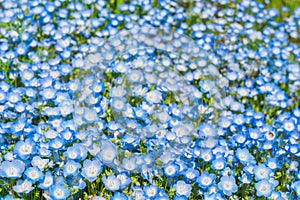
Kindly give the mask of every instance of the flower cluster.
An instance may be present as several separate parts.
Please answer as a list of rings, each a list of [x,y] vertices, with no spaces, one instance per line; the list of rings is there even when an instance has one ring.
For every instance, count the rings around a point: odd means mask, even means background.
[[[221,0],[197,1],[149,0],[113,1],[95,0],[69,1],[61,0],[23,1],[0,0],[0,195],[0,199],[91,199],[95,200],[110,199],[156,199],[250,199],[296,199],[300,198],[300,52],[299,39],[300,7],[274,9],[268,0],[264,2],[252,0],[236,1]]]

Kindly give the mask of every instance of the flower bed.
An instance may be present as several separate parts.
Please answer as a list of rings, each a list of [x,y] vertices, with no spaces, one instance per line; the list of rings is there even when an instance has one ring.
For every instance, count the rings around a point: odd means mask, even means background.
[[[256,1],[241,1],[213,0],[204,2],[160,0],[149,1],[95,0],[71,1],[60,0],[48,1],[4,1],[0,3],[0,160],[0,199],[119,199],[192,200],[211,199],[300,199],[300,102],[300,49],[299,45],[300,3],[294,0],[280,4]]]

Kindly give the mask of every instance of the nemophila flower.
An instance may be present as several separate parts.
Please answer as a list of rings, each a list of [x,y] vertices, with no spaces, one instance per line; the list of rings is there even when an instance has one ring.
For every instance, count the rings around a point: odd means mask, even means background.
[[[295,123],[294,121],[290,120],[284,120],[283,123],[283,129],[288,132],[291,132],[296,128]]]
[[[132,149],[137,149],[139,147],[140,141],[140,137],[136,135],[131,134],[127,134],[122,138],[121,143],[123,148],[126,149],[130,150],[130,149],[134,150]]]
[[[64,117],[65,117],[70,114],[74,112],[74,108],[72,104],[69,102],[65,102],[61,103],[59,108],[60,112],[60,114]]]
[[[242,176],[239,177],[239,180],[244,184],[250,184],[253,179],[251,178],[250,174],[246,173],[243,173]]]
[[[262,134],[260,130],[256,128],[250,128],[248,129],[249,135],[249,137],[254,140],[256,140],[262,137]]]
[[[147,120],[147,112],[144,110],[139,106],[135,108],[133,108],[134,114],[134,116],[138,119],[145,121]],[[164,123],[166,122],[163,120],[164,118],[165,117],[160,115],[163,113],[157,113],[157,118],[162,117],[163,117],[163,119],[161,119],[161,122]]]
[[[0,175],[1,177],[12,178],[20,178],[25,169],[25,164],[21,161],[17,159],[10,161],[5,161],[1,163],[0,168]]]
[[[186,200],[189,198],[187,197],[182,195],[180,196],[175,195],[177,196],[174,196],[173,200]]]
[[[115,191],[120,189],[120,186],[121,182],[115,175],[111,174],[107,177],[102,177],[102,180],[104,184],[106,189],[108,190]]]
[[[200,187],[204,189],[207,189],[215,183],[216,175],[214,174],[209,174],[209,173],[205,171],[203,172],[202,172],[200,176],[196,179],[198,180],[196,180],[199,186]]]
[[[242,145],[247,142],[247,136],[241,133],[239,133],[233,136],[233,137],[235,141],[236,142],[241,145]]]
[[[42,180],[44,175],[40,169],[36,167],[29,167],[31,168],[27,168],[24,173],[26,178],[30,180],[33,184],[34,183],[38,181]]]
[[[204,149],[201,151],[200,158],[201,158],[206,162],[212,161],[214,158],[214,156],[211,149]]]
[[[153,185],[148,185],[150,186],[145,186],[144,189],[145,195],[149,198],[153,198],[157,196],[158,196],[159,190],[159,188]]]
[[[37,167],[42,171],[44,170],[49,161],[49,159],[43,159],[39,156],[34,156],[31,161],[31,165],[35,167]]]
[[[297,161],[292,161],[290,162],[289,171],[297,171],[299,164]]]
[[[138,70],[132,70],[127,74],[128,78],[128,81],[135,83],[137,83],[143,80],[144,78],[144,76],[142,72]]]
[[[263,164],[259,164],[259,165],[253,168],[253,172],[255,176],[255,180],[260,181],[258,180],[269,179],[272,172],[270,168],[267,167]]]
[[[213,137],[217,136],[216,127],[214,125],[206,123],[202,124],[200,124],[198,129],[199,131],[199,136],[202,137]]]
[[[188,197],[189,197],[191,193],[192,187],[190,184],[184,183],[186,182],[179,180],[181,181],[177,181],[177,182],[173,187],[176,191],[176,195],[180,196],[181,195]]]
[[[211,92],[215,86],[215,83],[213,81],[209,80],[206,80],[199,82],[200,87],[202,92],[205,93]]]
[[[270,197],[274,189],[273,185],[266,180],[262,180],[260,181],[256,183],[255,182],[255,187],[257,196],[259,196]]]
[[[51,100],[55,99],[57,90],[52,88],[47,88],[43,89],[40,93],[45,100]]]
[[[85,108],[84,109],[83,118],[85,119],[87,123],[92,123],[98,120],[97,112],[93,109]]]
[[[13,186],[13,190],[17,193],[22,193],[27,194],[31,192],[34,188],[32,182],[29,180],[19,180],[15,186]]]
[[[70,195],[70,191],[63,185],[65,184],[59,184],[51,186],[49,192],[50,190],[50,197],[54,199],[61,200],[65,199]]]
[[[116,112],[120,112],[125,111],[126,107],[126,99],[122,97],[114,97],[116,98],[112,98],[111,103],[111,105],[114,111]]]
[[[36,152],[36,147],[34,142],[30,140],[26,140],[24,141],[20,141],[15,144],[14,149],[14,153],[19,157],[24,160],[28,159],[30,156]]]
[[[102,140],[101,143],[100,147],[100,151],[97,156],[104,164],[112,164],[114,160],[118,155],[118,153],[116,147],[113,143],[108,140]]]
[[[129,172],[131,172],[137,168],[138,167],[137,163],[137,159],[134,157],[130,158],[124,158],[122,161],[122,168],[123,168]]]
[[[179,165],[178,165],[173,162],[169,162],[168,164],[164,166],[164,171],[165,175],[169,177],[173,177],[177,175],[179,173],[179,169],[180,169]]]
[[[81,164],[72,160],[68,161],[67,161],[63,167],[63,172],[64,176],[68,177],[69,176],[74,176],[78,175],[78,172],[81,167]]]
[[[64,156],[65,156],[69,159],[75,160],[79,160],[84,159],[87,155],[87,151],[86,147],[82,146],[82,144],[78,144],[78,143],[70,147],[64,152]]]
[[[123,97],[126,93],[126,89],[125,91],[124,87],[120,86],[115,87],[111,88],[111,92],[110,93],[111,97]]]
[[[123,172],[121,173],[116,176],[118,180],[119,179],[120,181],[120,189],[124,189],[125,188],[132,182],[130,176],[125,172]]]
[[[149,92],[145,95],[147,96],[145,97],[148,102],[151,103],[157,104],[161,102],[162,100],[162,93],[156,90],[154,90]]]
[[[220,182],[218,183],[218,187],[225,195],[230,196],[234,193],[236,193],[238,189],[238,185],[237,187],[235,179],[233,176],[222,176]]]
[[[4,103],[3,104],[7,101],[6,95],[7,96],[6,92],[0,90],[0,103]]]
[[[114,69],[116,72],[123,73],[127,72],[129,70],[129,66],[123,62],[117,62],[119,63],[115,64]]]
[[[15,104],[21,101],[22,99],[20,95],[20,94],[13,92],[9,93],[7,93],[6,96],[7,100],[11,103]]]
[[[83,169],[82,167],[81,175],[89,181],[92,182],[96,180],[98,176],[101,172],[102,171],[102,167],[101,163],[97,160],[85,160],[83,164]]]
[[[47,189],[51,187],[54,183],[54,178],[52,174],[50,174],[52,173],[48,171],[44,176],[43,181],[41,181],[41,182],[38,186],[38,188],[43,189]]]
[[[220,127],[224,128],[228,128],[232,123],[232,120],[228,117],[220,117],[219,119],[219,123],[218,123]]]
[[[296,193],[297,197],[300,197],[300,181],[295,181],[297,182],[292,183],[292,187],[293,189]]]
[[[223,195],[219,193],[204,193],[204,199],[207,200],[213,200],[218,199],[222,200],[225,199]]]
[[[13,134],[13,135],[18,136],[20,136],[24,131],[26,124],[27,126],[27,120],[29,119],[25,118],[19,118],[15,123],[14,121],[14,125],[11,128],[11,130]]]
[[[245,148],[243,149],[238,148],[236,152],[236,156],[242,164],[255,163],[255,161],[254,157],[250,154],[249,150]]]
[[[226,166],[226,162],[224,158],[222,157],[215,159],[212,163],[212,169],[217,170],[221,170],[225,168]]]
[[[194,181],[198,176],[199,178],[199,171],[195,169],[191,168],[187,168],[189,169],[183,171],[182,173],[187,180],[191,180]]]
[[[132,197],[134,197],[134,199],[141,199],[141,200],[146,198],[146,197],[142,188],[137,186],[133,187],[133,190]]]
[[[67,184],[70,185],[72,185],[72,188],[82,190],[86,187],[86,183],[82,177],[78,176],[71,176],[73,177],[69,177],[67,180]]]
[[[119,192],[115,192],[113,196],[110,197],[110,200],[129,200],[130,198],[124,194]]]

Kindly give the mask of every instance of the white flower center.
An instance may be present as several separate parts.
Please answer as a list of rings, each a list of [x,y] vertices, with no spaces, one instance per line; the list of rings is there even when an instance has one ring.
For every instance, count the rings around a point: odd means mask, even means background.
[[[232,188],[232,183],[228,181],[226,181],[223,185],[224,189],[229,190],[233,189]]]
[[[56,189],[54,193],[55,195],[55,197],[60,198],[61,198],[65,195],[64,194],[63,190],[59,189]]]

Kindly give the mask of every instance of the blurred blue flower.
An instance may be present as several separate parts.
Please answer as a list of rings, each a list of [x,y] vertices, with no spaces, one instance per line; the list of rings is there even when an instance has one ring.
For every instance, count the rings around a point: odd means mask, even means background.
[[[15,159],[11,161],[5,161],[1,163],[0,168],[0,176],[6,178],[20,178],[22,175],[25,169],[25,164],[21,161],[17,159]]]
[[[218,183],[218,187],[225,195],[230,196],[234,193],[236,193],[238,190],[238,186],[236,184],[235,178],[232,176],[222,176],[220,182]]]

